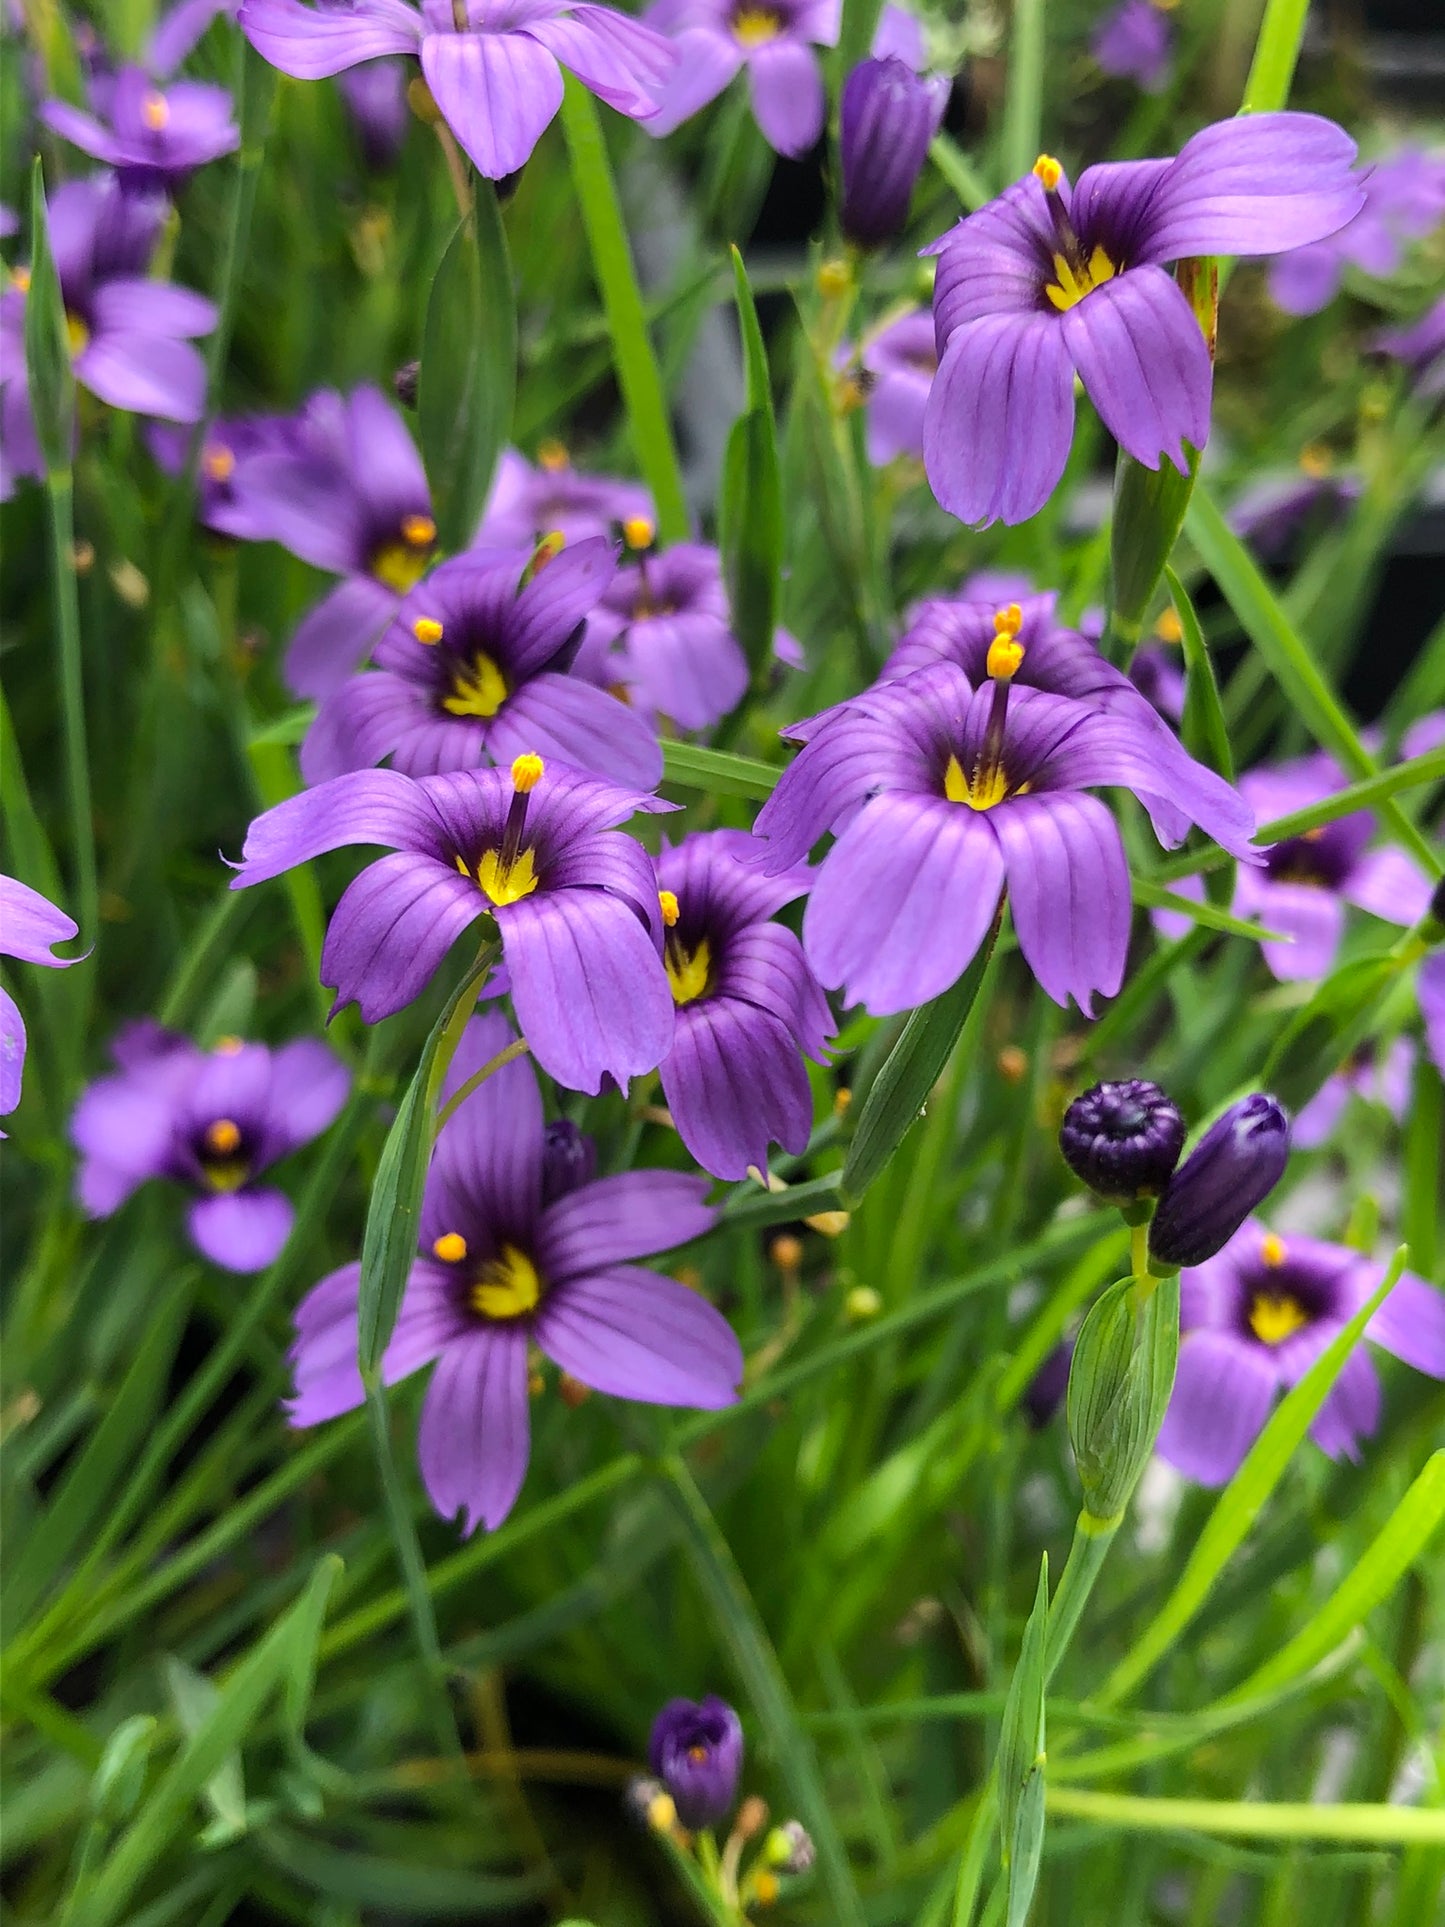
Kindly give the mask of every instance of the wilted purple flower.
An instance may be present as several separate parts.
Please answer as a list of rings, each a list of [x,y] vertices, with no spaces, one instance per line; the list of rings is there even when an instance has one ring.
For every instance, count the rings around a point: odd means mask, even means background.
[[[1069,1168],[1085,1185],[1107,1201],[1126,1204],[1162,1193],[1178,1162],[1186,1136],[1185,1122],[1173,1100],[1156,1083],[1134,1079],[1099,1083],[1073,1100],[1065,1112],[1059,1135],[1060,1149]]]
[[[745,1752],[742,1729],[734,1708],[711,1694],[699,1703],[680,1698],[666,1702],[654,1721],[649,1742],[649,1763],[672,1797],[680,1822],[691,1830],[713,1827],[728,1814],[735,1801]]]
[[[1094,59],[1105,74],[1133,80],[1145,93],[1160,93],[1168,83],[1172,45],[1172,29],[1161,6],[1153,0],[1123,0],[1100,21],[1091,42]]]
[[[684,1144],[703,1167],[719,1178],[742,1179],[750,1167],[766,1171],[770,1139],[795,1156],[807,1149],[814,1107],[803,1057],[821,1062],[835,1027],[825,998],[793,932],[770,920],[778,909],[807,890],[806,872],[769,877],[745,859],[757,852],[752,837],[725,830],[693,835],[658,856],[657,871],[665,934],[664,963],[677,1014],[673,1043],[659,1070],[666,1103]]]
[[[580,669],[609,685],[620,685],[641,708],[690,731],[706,729],[734,710],[748,687],[748,663],[734,635],[717,549],[684,542],[619,569],[590,619]],[[650,524],[626,524],[631,531],[650,528]]]
[[[477,534],[479,545],[529,549],[546,535],[558,532],[570,543],[594,536],[614,536],[620,526],[632,520],[655,521],[655,511],[649,491],[636,482],[608,475],[587,474],[574,468],[562,444],[547,440],[539,448],[536,468],[514,449],[504,450]]]
[[[217,316],[212,303],[187,289],[146,277],[165,214],[162,199],[123,191],[112,175],[63,184],[48,198],[47,215],[50,243],[60,285],[75,379],[113,408],[188,424],[200,418],[205,401],[205,363],[190,341],[210,332]],[[5,443],[5,477],[43,472],[30,415],[24,348],[24,315],[29,271],[20,269],[0,298],[0,393]]]
[[[1277,305],[1293,315],[1309,315],[1325,307],[1338,291],[1347,264],[1375,278],[1389,277],[1399,268],[1407,242],[1431,233],[1445,217],[1445,155],[1432,155],[1414,148],[1406,148],[1362,170],[1363,204],[1355,217],[1333,234],[1284,255],[1270,268],[1269,289]]]
[[[797,157],[811,150],[822,132],[826,110],[826,91],[814,47],[837,44],[841,0],[657,0],[647,14],[648,23],[670,36],[678,58],[656,115],[643,125],[655,137],[668,134],[718,96],[740,70],[746,67],[753,115],[769,144],[780,154]]]
[[[1013,636],[996,637],[992,681],[976,689],[952,661],[923,668],[897,682],[880,684],[832,713],[789,767],[756,821],[755,832],[770,841],[768,868],[776,872],[799,862],[826,829],[839,833],[815,881],[804,921],[804,946],[820,980],[881,1015],[921,1005],[955,983],[989,930],[1006,883],[1021,950],[1046,992],[1062,1005],[1072,994],[1087,1014],[1095,989],[1112,996],[1122,980],[1131,918],[1129,877],[1118,830],[1105,805],[1083,791],[1110,784],[1152,795],[1170,774],[1175,807],[1237,854],[1245,854],[1252,817],[1230,786],[1194,764],[1187,786],[1130,719],[1036,689],[1009,690],[1011,668],[1023,654]]]
[[[587,89],[625,116],[641,119],[654,114],[677,58],[660,33],[606,6],[557,0],[423,0],[419,9],[401,0],[350,0],[346,6],[308,7],[299,0],[242,0],[240,25],[260,54],[281,71],[303,80],[328,77],[382,56],[419,54],[423,76],[440,113],[482,176],[498,181],[522,168],[562,103],[564,66]]]
[[[1229,1107],[1207,1131],[1166,1185],[1150,1224],[1148,1248],[1151,1261],[1170,1267],[1197,1265],[1221,1250],[1247,1217],[1272,1191],[1286,1169],[1290,1145],[1290,1125],[1286,1112],[1272,1096],[1256,1092]]]
[[[338,75],[338,87],[348,109],[367,166],[378,173],[392,166],[400,154],[411,117],[407,97],[408,76],[405,63],[399,59],[381,59],[362,63]]]
[[[844,83],[840,101],[840,152],[842,172],[841,226],[847,238],[863,248],[879,247],[902,233],[906,225],[912,193],[946,108],[951,84],[947,77],[922,78],[903,59],[868,59],[855,66]]]
[[[82,1157],[77,1176],[77,1198],[91,1217],[109,1217],[146,1180],[167,1177],[197,1194],[188,1214],[188,1234],[201,1253],[225,1269],[245,1273],[263,1269],[278,1256],[290,1233],[294,1212],[284,1193],[256,1181],[271,1165],[321,1134],[333,1121],[347,1097],[350,1075],[324,1045],[304,1038],[276,1050],[232,1038],[207,1051],[145,1019],[122,1030],[111,1051],[120,1071],[91,1084],[83,1094],[72,1117],[71,1136]]]
[[[1292,1126],[1292,1142],[1297,1149],[1312,1150],[1328,1142],[1353,1095],[1382,1105],[1398,1123],[1403,1120],[1409,1102],[1416,1051],[1411,1038],[1398,1036],[1381,1052],[1366,1047],[1354,1060],[1326,1080],[1314,1097],[1297,1112]]]
[[[1302,1236],[1279,1237],[1252,1220],[1244,1224],[1219,1254],[1181,1277],[1181,1341],[1173,1395],[1158,1442],[1159,1454],[1188,1476],[1211,1487],[1231,1479],[1264,1425],[1277,1391],[1295,1385],[1379,1287],[1380,1266],[1355,1250]],[[1364,1328],[1366,1337],[1419,1371],[1445,1379],[1445,1294],[1406,1271]],[[1309,1430],[1316,1444],[1331,1457],[1359,1458],[1361,1441],[1376,1430],[1382,1394],[1374,1364],[1362,1345],[1351,1353]]]
[[[595,537],[562,551],[538,567],[523,554],[474,551],[443,563],[403,599],[374,653],[375,667],[349,678],[325,700],[301,751],[302,772],[310,784],[390,759],[392,768],[417,777],[513,759],[529,750],[641,789],[654,787],[663,773],[657,737],[638,715],[601,689],[569,672],[584,626],[616,570],[616,549]]]
[[[1374,351],[1387,355],[1403,363],[1411,371],[1417,392],[1421,398],[1432,399],[1445,394],[1445,295],[1409,326],[1383,329],[1373,334],[1369,344]]]
[[[901,455],[923,458],[924,422],[927,400],[938,365],[933,318],[926,308],[907,313],[863,345],[860,360],[869,381],[867,409],[867,452],[869,461],[879,467]]]
[[[1228,516],[1230,527],[1268,561],[1283,554],[1299,531],[1314,519],[1323,525],[1338,521],[1359,496],[1361,486],[1357,477],[1331,473],[1329,452],[1311,447],[1300,456],[1300,473],[1265,476],[1247,486],[1234,501]]]
[[[106,89],[104,109],[99,117],[56,98],[42,105],[39,116],[57,133],[85,153],[116,169],[126,187],[176,192],[199,167],[236,149],[240,133],[232,118],[232,100],[225,88],[195,81],[181,81],[162,87],[144,67],[123,66]]]
[[[507,769],[468,770],[416,780],[388,769],[348,773],[282,802],[252,821],[233,889],[262,882],[330,850],[353,844],[381,844],[394,851],[366,868],[343,894],[333,914],[321,960],[322,981],[337,990],[337,1008],[354,999],[368,1023],[392,1015],[421,993],[457,936],[486,914],[496,921],[519,1025],[542,1068],[567,1087],[596,1094],[606,1074],[620,1082],[658,1065],[672,1041],[673,1003],[661,960],[662,924],[651,858],[616,826],[638,811],[657,812],[673,807],[655,798],[525,754]]]
[[[1364,196],[1350,167],[1356,146],[1334,123],[1303,113],[1263,113],[1209,126],[1189,140],[1176,159],[1101,164],[1087,169],[1072,191],[1058,161],[1042,155],[1031,173],[926,250],[940,256],[933,303],[940,363],[925,417],[925,464],[939,503],[966,523],[1023,522],[1043,506],[1063,473],[1071,443],[1076,369],[1108,430],[1128,454],[1153,469],[1166,457],[1184,472],[1188,446],[1202,448],[1209,431],[1212,364],[1197,317],[1165,265],[1191,256],[1273,254],[1332,234],[1356,213]]]
[[[78,925],[38,892],[15,879],[0,874],[0,955],[53,968],[64,968],[82,959],[54,957],[53,945],[76,938]],[[0,985],[0,1116],[8,1116],[19,1105],[27,1040],[25,1026],[13,997]]]
[[[468,1096],[439,1134],[423,1200],[420,1245],[383,1363],[383,1377],[392,1384],[437,1359],[422,1410],[417,1450],[424,1484],[439,1515],[463,1513],[463,1533],[499,1526],[516,1500],[529,1458],[528,1349],[533,1344],[570,1375],[604,1394],[655,1403],[716,1410],[735,1401],[743,1364],[739,1343],[723,1317],[693,1290],[630,1262],[687,1242],[709,1230],[717,1215],[703,1203],[706,1180],[674,1172],[642,1170],[580,1184],[550,1199],[545,1195],[546,1137],[537,1082],[531,1066],[519,1058],[504,1065]],[[354,1263],[320,1281],[296,1309],[291,1423],[307,1427],[361,1405],[364,1394],[356,1358],[359,1266]],[[444,1086],[450,1094],[507,1046],[512,1034],[498,1013],[470,1022]]]

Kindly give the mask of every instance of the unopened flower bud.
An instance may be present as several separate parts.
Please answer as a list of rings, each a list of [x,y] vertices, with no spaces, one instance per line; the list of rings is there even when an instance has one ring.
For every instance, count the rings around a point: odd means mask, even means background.
[[[1176,1105],[1158,1085],[1144,1080],[1100,1083],[1073,1100],[1065,1113],[1059,1136],[1061,1152],[1073,1173],[1099,1196],[1118,1205],[1161,1194],[1171,1178],[1184,1144],[1187,1129]]]
[[[769,1866],[780,1874],[794,1876],[806,1872],[814,1863],[815,1849],[811,1838],[800,1821],[793,1819],[771,1831],[764,1846],[763,1857]]]
[[[883,1309],[883,1301],[879,1292],[871,1286],[857,1285],[850,1289],[846,1295],[844,1309],[849,1322],[857,1324],[865,1323],[877,1317]]]
[[[843,86],[840,107],[840,136],[843,188],[841,225],[849,239],[864,248],[878,247],[900,234],[906,225],[912,193],[947,103],[950,83],[945,79],[922,79],[901,59],[865,60],[853,69]]]
[[[419,386],[420,360],[411,360],[398,367],[393,376],[393,389],[399,402],[407,409],[414,409],[417,404]]]
[[[749,1795],[740,1805],[734,1824],[733,1831],[741,1842],[745,1843],[760,1833],[767,1823],[769,1815],[768,1803],[758,1795]]]
[[[560,1119],[547,1124],[545,1130],[543,1156],[542,1201],[544,1207],[584,1185],[591,1182],[596,1172],[596,1148],[594,1140],[568,1119]]]
[[[709,1828],[722,1819],[733,1805],[743,1760],[744,1745],[740,1721],[732,1708],[715,1695],[696,1703],[680,1698],[667,1702],[654,1721],[649,1748],[650,1763],[674,1801],[678,1817],[689,1829]]]
[[[1166,1268],[1198,1265],[1219,1251],[1275,1187],[1287,1166],[1291,1130],[1286,1112],[1272,1096],[1257,1092],[1230,1107],[1207,1132],[1167,1184],[1149,1228],[1149,1258]]]

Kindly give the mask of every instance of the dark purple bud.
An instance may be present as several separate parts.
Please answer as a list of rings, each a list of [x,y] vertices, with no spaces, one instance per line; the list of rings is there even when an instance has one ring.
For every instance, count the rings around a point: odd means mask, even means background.
[[[1058,1137],[1062,1153],[1072,1172],[1101,1198],[1122,1205],[1162,1193],[1170,1179],[1183,1147],[1187,1129],[1176,1105],[1158,1085],[1145,1080],[1100,1083],[1076,1098],[1067,1108]]]
[[[654,1721],[649,1748],[650,1764],[674,1800],[680,1822],[691,1830],[713,1826],[727,1814],[735,1800],[744,1752],[741,1724],[732,1708],[714,1695],[698,1703],[679,1698],[666,1703]]]
[[[1257,1092],[1230,1107],[1207,1132],[1167,1185],[1149,1228],[1149,1255],[1167,1268],[1198,1265],[1219,1251],[1274,1188],[1287,1166],[1290,1138],[1289,1120],[1282,1106],[1271,1096]]]
[[[570,1120],[561,1119],[546,1125],[543,1156],[543,1206],[547,1205],[592,1181],[596,1174],[596,1148],[594,1140],[580,1131]]]
[[[420,366],[419,360],[411,360],[399,366],[394,372],[392,386],[398,400],[406,409],[415,409],[418,397]]]
[[[1050,1353],[1024,1392],[1021,1403],[1032,1429],[1041,1430],[1052,1420],[1066,1394],[1073,1353],[1072,1340],[1062,1342]]]
[[[898,58],[868,59],[852,69],[843,87],[840,109],[840,140],[843,186],[841,225],[848,238],[863,248],[877,247],[899,235],[906,224],[912,193],[947,102],[950,84],[946,78],[924,79]]]

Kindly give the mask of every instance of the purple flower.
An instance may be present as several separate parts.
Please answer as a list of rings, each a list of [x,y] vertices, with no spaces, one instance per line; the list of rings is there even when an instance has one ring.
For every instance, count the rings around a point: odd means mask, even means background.
[[[1020,1402],[1031,1429],[1041,1431],[1053,1418],[1065,1399],[1074,1348],[1073,1340],[1064,1340],[1054,1347],[1028,1385]]]
[[[124,411],[187,423],[200,419],[205,400],[205,362],[189,342],[213,329],[217,314],[211,302],[188,290],[146,276],[164,218],[164,200],[123,191],[111,175],[61,185],[48,199],[47,215],[51,247],[60,284],[75,379],[105,402]],[[24,351],[24,317],[28,271],[21,269],[0,299],[0,402],[6,446],[5,476],[43,472],[30,415]]]
[[[787,869],[830,827],[839,837],[820,867],[804,919],[804,946],[820,981],[883,1016],[927,1002],[956,981],[991,927],[1006,881],[1020,948],[1046,992],[1062,1005],[1071,994],[1088,1014],[1095,989],[1113,995],[1123,978],[1131,917],[1129,876],[1117,827],[1103,804],[1083,791],[1110,784],[1151,796],[1170,784],[1173,806],[1237,854],[1245,853],[1252,817],[1233,790],[1187,758],[1176,768],[1132,721],[1063,696],[1024,687],[1010,693],[1011,670],[1026,653],[1005,633],[990,651],[992,679],[977,688],[954,662],[940,662],[866,692],[823,720],[759,814],[754,830],[770,842],[769,869]]]
[[[1399,360],[1411,371],[1419,397],[1430,400],[1445,394],[1445,296],[1442,297],[1410,326],[1379,330],[1369,340],[1372,350]]]
[[[76,923],[39,893],[15,879],[0,874],[0,955],[52,968],[64,968],[82,959],[57,957],[50,953],[56,943],[68,941],[79,935]],[[0,1116],[8,1116],[19,1105],[27,1037],[20,1011],[9,993],[0,985]]]
[[[1151,94],[1162,92],[1169,80],[1173,32],[1157,0],[1123,0],[1098,24],[1091,45],[1097,65],[1110,76],[1131,79],[1144,91]]]
[[[374,653],[375,668],[351,677],[324,702],[302,748],[302,771],[310,784],[390,758],[392,768],[417,778],[514,758],[530,750],[640,789],[653,787],[662,777],[662,754],[655,735],[639,716],[596,686],[569,672],[587,619],[616,571],[616,549],[598,537],[556,554],[539,568],[517,553],[472,552],[443,563],[403,600]]]
[[[766,1172],[770,1139],[795,1156],[807,1149],[814,1110],[804,1056],[821,1063],[835,1024],[797,937],[770,918],[808,888],[806,872],[767,877],[745,859],[757,852],[752,837],[725,830],[690,836],[675,848],[665,847],[656,864],[665,935],[664,964],[677,1015],[672,1046],[661,1066],[661,1081],[670,1114],[686,1147],[706,1170],[723,1179],[742,1179],[751,1167]]]
[[[321,959],[322,981],[337,991],[337,1008],[355,1000],[368,1023],[392,1015],[421,993],[458,935],[486,914],[499,930],[518,1024],[538,1061],[560,1084],[596,1094],[606,1074],[620,1083],[659,1064],[673,1038],[673,1004],[661,958],[663,928],[651,858],[616,826],[638,811],[657,812],[673,807],[652,797],[527,754],[505,769],[466,770],[417,780],[386,769],[346,774],[280,803],[250,824],[234,888],[260,883],[326,851],[353,844],[381,844],[395,852],[369,865],[344,892],[332,917]]]
[[[275,1050],[229,1038],[209,1052],[147,1020],[123,1029],[111,1051],[120,1071],[93,1083],[81,1097],[72,1119],[71,1137],[83,1158],[77,1176],[77,1198],[90,1217],[110,1217],[144,1181],[164,1176],[196,1194],[187,1218],[191,1241],[212,1262],[241,1274],[264,1269],[278,1256],[290,1233],[294,1212],[284,1193],[256,1181],[271,1165],[321,1134],[333,1121],[349,1093],[349,1074],[324,1045],[306,1038]]]
[[[649,1762],[674,1801],[678,1818],[690,1830],[713,1827],[726,1816],[735,1802],[744,1754],[743,1732],[736,1712],[720,1698],[711,1695],[697,1703],[679,1697],[666,1703],[655,1718],[649,1741]]]
[[[705,1179],[650,1169],[578,1184],[558,1196],[546,1197],[547,1139],[536,1077],[527,1062],[514,1059],[481,1084],[440,1132],[424,1192],[419,1256],[411,1271],[382,1370],[390,1384],[437,1360],[422,1408],[417,1449],[423,1480],[436,1511],[448,1520],[462,1511],[464,1533],[499,1525],[514,1505],[529,1457],[528,1349],[533,1344],[572,1377],[609,1396],[714,1410],[735,1401],[743,1363],[739,1343],[721,1314],[688,1287],[629,1262],[685,1243],[707,1232],[717,1215],[703,1203]],[[307,1427],[359,1406],[364,1396],[356,1359],[359,1265],[352,1264],[322,1280],[298,1306],[291,1423]],[[504,1020],[495,1012],[470,1022],[447,1079],[449,1093],[504,1049],[512,1037]]]
[[[1309,315],[1325,307],[1338,291],[1347,264],[1375,278],[1389,277],[1399,268],[1407,242],[1431,233],[1445,217],[1445,155],[1431,155],[1414,148],[1404,148],[1363,171],[1364,202],[1354,218],[1332,235],[1288,253],[1270,267],[1270,291],[1277,305],[1293,315]]]
[[[101,118],[55,98],[44,103],[39,114],[50,127],[83,152],[116,169],[123,183],[131,188],[177,191],[197,168],[233,150],[239,145],[239,131],[232,119],[232,97],[222,87],[186,80],[162,88],[145,68],[131,64],[120,69],[107,89]]]
[[[1188,1476],[1208,1486],[1222,1485],[1233,1476],[1265,1423],[1277,1390],[1295,1385],[1379,1286],[1380,1266],[1357,1251],[1304,1236],[1278,1237],[1252,1220],[1210,1261],[1181,1276],[1181,1341],[1174,1392],[1158,1443],[1159,1454]],[[1407,1271],[1364,1328],[1367,1339],[1434,1378],[1445,1378],[1445,1294]],[[1361,1442],[1377,1427],[1382,1394],[1375,1368],[1363,1346],[1353,1351],[1309,1430],[1316,1444],[1330,1456],[1359,1460]]]
[[[1058,162],[1041,156],[1034,171],[931,245],[940,257],[933,303],[940,363],[925,417],[925,464],[939,503],[966,523],[1023,522],[1043,506],[1063,473],[1072,438],[1075,370],[1109,431],[1128,454],[1154,470],[1166,456],[1183,473],[1189,447],[1202,448],[1209,432],[1211,363],[1199,322],[1166,264],[1195,256],[1272,254],[1319,239],[1348,222],[1364,198],[1350,166],[1355,144],[1332,122],[1300,113],[1264,113],[1206,127],[1172,160],[1108,163],[1088,168],[1072,191]]]
[[[951,84],[947,78],[922,79],[905,60],[891,57],[865,60],[854,67],[843,86],[840,103],[840,150],[843,186],[840,220],[844,234],[861,248],[879,247],[901,234],[906,224],[912,194],[946,107]]]
[[[557,0],[423,0],[419,9],[403,0],[359,0],[313,8],[294,0],[242,0],[240,25],[260,54],[279,70],[301,79],[325,78],[388,54],[419,54],[423,76],[442,116],[481,174],[497,181],[521,169],[562,103],[564,67],[595,95],[624,115],[640,120],[654,113],[677,58],[665,39],[648,27],[606,6]],[[455,24],[458,9],[467,21],[463,29]]]
[[[1328,1142],[1353,1096],[1382,1105],[1397,1122],[1403,1121],[1409,1102],[1416,1051],[1411,1038],[1399,1036],[1382,1053],[1367,1047],[1346,1067],[1327,1079],[1313,1098],[1295,1115],[1291,1139],[1298,1150],[1313,1150]]]
[[[1165,1188],[1177,1164],[1187,1133],[1178,1107],[1159,1086],[1146,1080],[1099,1083],[1073,1100],[1065,1112],[1059,1135],[1061,1152],[1072,1173],[1099,1196],[1112,1203],[1131,1204],[1143,1197],[1158,1196]]]
[[[338,75],[338,86],[347,107],[367,166],[377,173],[385,170],[397,162],[411,117],[407,97],[408,76],[405,63],[399,59],[381,59],[360,64]]]
[[[1208,1130],[1165,1187],[1150,1224],[1148,1246],[1151,1261],[1167,1266],[1197,1265],[1220,1250],[1248,1216],[1272,1191],[1287,1167],[1291,1132],[1287,1115],[1273,1097],[1257,1092],[1229,1107]]]
[[[642,709],[689,731],[705,730],[731,712],[746,693],[749,667],[733,632],[717,549],[683,542],[617,571],[590,620],[580,669],[609,684],[621,686]],[[629,523],[629,541],[651,525]]]
[[[549,533],[561,533],[570,544],[592,536],[614,536],[618,527],[632,520],[655,521],[655,511],[649,492],[639,484],[619,477],[586,474],[574,469],[561,443],[543,442],[535,469],[518,451],[509,448],[502,455],[487,506],[476,536],[480,545],[529,549]]]
[[[647,14],[648,22],[671,37],[678,59],[655,117],[644,124],[651,135],[664,136],[718,96],[740,70],[746,67],[753,113],[768,143],[780,154],[797,157],[811,150],[822,132],[826,111],[826,91],[814,47],[837,44],[841,0],[658,0]]]
[[[270,462],[258,469],[259,486],[252,486],[253,465],[260,456],[302,459],[305,452],[303,419],[280,414],[215,418],[208,422],[197,466],[197,518],[203,527],[236,540],[259,541],[278,539],[276,532],[287,528],[284,502],[278,507]],[[146,437],[155,460],[169,475],[181,474],[190,449],[190,433],[162,424],[152,424]]]
[[[923,458],[925,410],[938,363],[932,314],[926,309],[918,309],[904,315],[862,346],[861,364],[868,378],[867,429],[867,454],[870,462],[879,467],[901,455]]]
[[[146,51],[146,66],[150,72],[164,76],[174,71],[201,40],[214,20],[223,15],[235,16],[240,0],[180,0],[157,24]]]
[[[1136,651],[1128,672],[1129,680],[1161,716],[1176,723],[1182,718],[1187,690],[1186,676],[1179,660],[1178,650],[1159,642],[1147,644]]]
[[[1445,1077],[1445,952],[1435,951],[1420,964],[1417,981],[1417,996],[1424,1025],[1427,1051],[1440,1074]]]
[[[1301,453],[1300,473],[1262,477],[1245,488],[1235,500],[1227,518],[1232,529],[1253,545],[1262,558],[1275,559],[1284,554],[1300,530],[1315,519],[1322,525],[1338,521],[1361,494],[1357,477],[1331,474],[1329,451],[1312,447]]]

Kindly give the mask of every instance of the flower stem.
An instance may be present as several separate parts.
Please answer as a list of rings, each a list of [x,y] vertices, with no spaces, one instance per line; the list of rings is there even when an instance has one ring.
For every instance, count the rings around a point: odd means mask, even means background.
[[[73,472],[67,467],[48,474],[46,488],[59,636],[58,660],[63,724],[65,772],[76,888],[77,917],[84,940],[92,945],[97,938],[98,888],[85,710],[80,617],[74,557]]]

